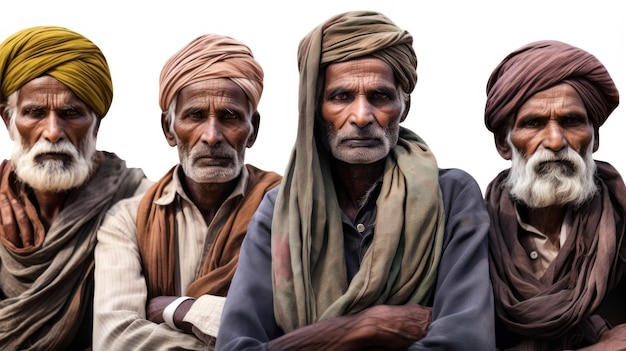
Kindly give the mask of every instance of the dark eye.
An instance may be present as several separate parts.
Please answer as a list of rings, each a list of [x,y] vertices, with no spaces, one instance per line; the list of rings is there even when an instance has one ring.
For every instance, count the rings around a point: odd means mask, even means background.
[[[191,110],[186,112],[184,116],[186,117],[184,118],[198,119],[202,119],[204,118],[204,114],[201,109],[200,111],[199,109],[197,110]]]
[[[32,108],[28,108],[23,111],[23,115],[33,118],[44,118],[46,115],[46,111],[42,108],[38,107],[34,107]]]
[[[538,118],[528,118],[524,120],[519,124],[520,129],[521,128],[539,128],[543,126],[544,124],[542,120]]]
[[[223,114],[223,118],[226,119],[237,119],[240,117],[239,113],[229,109],[225,109]]]
[[[390,94],[386,92],[382,91],[375,91],[370,95],[370,99],[372,99],[372,101],[387,101],[393,99],[393,96]]]
[[[561,122],[562,125],[572,127],[581,125],[586,123],[586,122],[583,117],[573,115],[571,116],[567,116],[562,119]]]
[[[82,115],[79,111],[74,108],[66,108],[68,109],[64,109],[59,112],[61,117],[65,119],[71,119],[81,117]]]
[[[330,100],[337,101],[345,101],[349,99],[349,97],[347,93],[343,92],[332,95],[330,98]]]

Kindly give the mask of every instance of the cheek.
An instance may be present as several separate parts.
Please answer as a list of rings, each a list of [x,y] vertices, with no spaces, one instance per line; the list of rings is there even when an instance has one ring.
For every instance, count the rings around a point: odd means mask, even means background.
[[[327,125],[331,126],[335,129],[339,129],[345,122],[346,118],[342,117],[342,109],[338,107],[334,106],[330,104],[322,104],[321,111],[320,109],[322,119]]]
[[[240,149],[244,149],[247,147],[248,141],[252,136],[252,127],[238,127],[240,128],[224,129],[223,132],[223,136],[233,148]]]
[[[512,144],[512,147],[526,155],[532,155],[540,144],[539,138],[537,138],[537,135],[533,135],[525,133],[519,133],[512,132],[510,138],[510,144]],[[507,141],[507,145],[509,144]]]
[[[575,135],[569,138],[568,139],[569,144],[573,149],[579,153],[583,153],[589,148],[593,149],[594,145],[593,144],[593,131],[589,133],[582,133],[579,135]]]

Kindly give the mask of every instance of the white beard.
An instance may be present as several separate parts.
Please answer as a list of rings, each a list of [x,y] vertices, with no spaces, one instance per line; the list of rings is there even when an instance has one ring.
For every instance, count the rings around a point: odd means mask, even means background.
[[[11,121],[10,132],[14,140],[14,146],[12,154],[12,161],[15,167],[15,172],[19,180],[37,190],[58,192],[74,188],[83,185],[90,175],[94,166],[93,158],[96,151],[96,139],[94,132],[97,121],[95,117],[89,131],[80,151],[70,142],[66,140],[56,143],[52,143],[46,140],[39,140],[30,148],[26,150],[21,136],[18,132],[12,117]],[[56,160],[37,160],[37,156],[50,152],[66,154],[70,161]]]
[[[568,147],[556,153],[546,149],[538,149],[527,161],[508,138],[507,140],[512,151],[512,165],[509,175],[506,180],[506,185],[514,199],[522,202],[532,208],[544,208],[550,206],[556,206],[573,205],[577,207],[581,205],[598,191],[594,181],[596,166],[592,156],[592,151],[589,147],[584,157]]]

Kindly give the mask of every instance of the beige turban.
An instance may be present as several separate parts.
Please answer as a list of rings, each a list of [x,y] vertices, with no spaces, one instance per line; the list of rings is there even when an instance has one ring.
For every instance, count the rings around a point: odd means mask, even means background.
[[[319,65],[345,61],[369,55],[381,59],[390,65],[405,92],[411,93],[417,81],[417,59],[412,44],[413,38],[407,31],[400,28],[388,18],[381,13],[366,11],[356,11],[338,15],[330,19],[311,32],[300,43],[298,59],[300,72],[312,69],[311,60],[318,60]],[[311,45],[322,45],[318,50],[312,50]],[[318,57],[310,57],[311,53],[318,55]]]
[[[216,34],[207,34],[197,38],[184,47],[169,59],[163,67],[160,78],[159,103],[162,111],[166,112],[172,100],[180,90],[189,85],[203,80],[221,78],[228,78],[240,86],[252,103],[255,109],[257,107],[262,94],[264,73],[259,63],[255,60],[251,51],[246,45],[232,38]]]
[[[51,76],[67,86],[99,116],[104,118],[110,107],[113,96],[113,89],[110,71],[104,55],[96,45],[82,35],[62,27],[46,26],[39,26],[22,30],[8,37],[0,46],[0,101],[5,101],[8,96],[30,81],[44,75]]]
[[[581,49],[558,41],[538,41],[526,45],[509,54],[496,68],[490,76],[487,86],[487,98],[485,110],[485,123],[488,129],[496,134],[506,130],[513,121],[521,105],[534,94],[561,83],[566,83],[572,86],[580,95],[585,105],[590,119],[596,131],[605,121],[611,113],[619,104],[619,93],[611,77],[605,67],[596,57]]]

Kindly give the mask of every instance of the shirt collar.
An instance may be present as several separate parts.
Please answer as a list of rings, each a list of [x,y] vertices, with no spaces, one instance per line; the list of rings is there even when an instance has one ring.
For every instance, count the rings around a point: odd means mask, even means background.
[[[176,199],[176,195],[188,202],[192,202],[184,190],[180,174],[182,171],[181,166],[179,163],[174,170],[172,181],[168,184],[166,186],[161,197],[155,201],[155,204],[160,205],[169,205]],[[237,184],[229,196],[226,201],[236,197],[243,197],[247,189],[249,174],[247,167],[243,166],[239,176]]]

